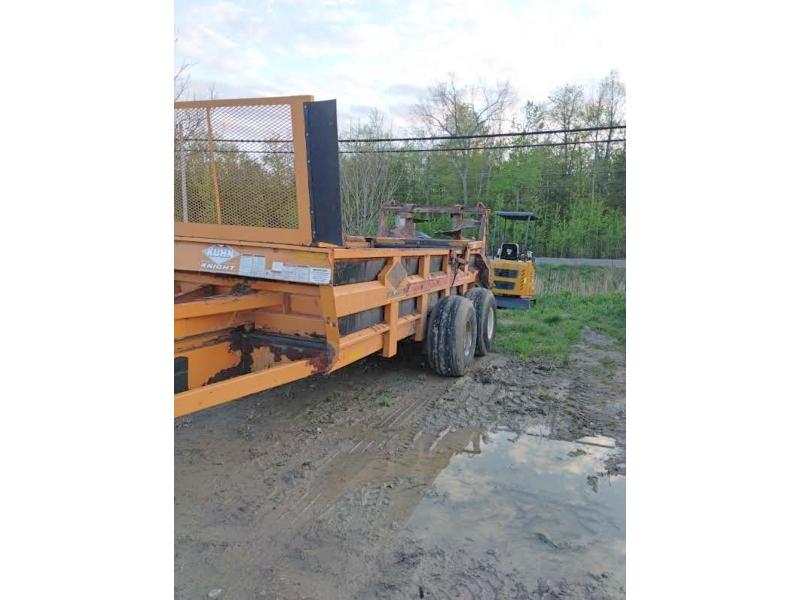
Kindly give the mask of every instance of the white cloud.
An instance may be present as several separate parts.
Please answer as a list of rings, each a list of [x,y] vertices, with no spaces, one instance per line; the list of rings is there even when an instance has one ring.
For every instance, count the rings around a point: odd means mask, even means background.
[[[406,108],[420,91],[454,71],[462,82],[510,80],[521,100],[542,100],[557,86],[568,82],[589,83],[622,66],[624,48],[617,19],[618,5],[612,2],[558,0],[489,2],[482,0],[410,0],[406,3],[342,1],[226,1],[176,6],[176,63],[186,59],[196,65],[191,72],[196,90],[201,96],[210,82],[214,82],[220,95],[294,94],[309,93],[319,98],[337,98],[343,115],[352,111],[352,107],[374,106],[386,112],[395,123],[403,125]]]

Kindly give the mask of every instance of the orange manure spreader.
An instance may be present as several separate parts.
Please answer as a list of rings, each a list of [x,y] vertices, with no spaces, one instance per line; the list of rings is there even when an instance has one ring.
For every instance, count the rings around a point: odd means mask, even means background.
[[[376,352],[391,358],[402,340],[422,341],[431,368],[443,376],[462,376],[476,356],[491,351],[495,333],[495,304],[485,252],[488,208],[384,206],[377,235],[368,237],[342,235],[336,101],[315,102],[311,96],[287,97],[175,102],[175,181],[174,414],[179,417],[318,373],[328,373]],[[415,224],[431,213],[450,216],[451,225],[437,240],[416,232]],[[477,231],[473,240],[464,236],[467,230]]]

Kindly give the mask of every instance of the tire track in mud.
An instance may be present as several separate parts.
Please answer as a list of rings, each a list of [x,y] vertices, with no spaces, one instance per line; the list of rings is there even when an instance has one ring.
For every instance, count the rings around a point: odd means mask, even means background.
[[[614,380],[607,384],[592,379],[593,362],[561,369],[495,354],[479,360],[468,375],[459,379],[441,378],[421,370],[418,357],[391,362],[379,358],[324,378],[314,378],[193,416],[176,424],[176,598],[205,597],[211,588],[225,588],[225,597],[261,597],[380,598],[418,597],[421,588],[426,598],[543,598],[552,596],[520,588],[518,577],[500,570],[494,557],[472,563],[464,555],[427,556],[425,566],[414,567],[410,558],[395,565],[394,555],[406,520],[454,453],[464,451],[478,432],[499,422],[519,434],[538,426],[542,434],[568,439],[599,432],[616,436],[624,451],[624,377],[622,383],[621,421],[605,413],[606,405],[597,401],[598,394],[619,394]]]
[[[394,600],[409,598],[429,598],[437,600],[522,600],[536,597],[519,583],[515,572],[505,573],[499,569],[496,555],[487,555],[485,559],[469,558],[463,549],[439,549],[427,552],[405,535],[398,545],[398,549],[387,559],[381,560],[380,571],[385,575],[379,583],[374,583],[357,597],[362,599],[375,598]]]
[[[283,509],[279,512],[270,510],[263,513],[259,528],[291,532],[331,512],[347,491],[358,484],[364,473],[370,478],[375,476],[376,467],[373,463],[379,465],[386,460],[386,455],[395,456],[412,449],[423,433],[412,427],[435,400],[430,388],[417,378],[418,385],[406,389],[404,398],[394,406],[343,430],[334,430],[329,434],[339,439],[338,447],[316,461],[314,473],[306,480],[296,481],[296,488],[271,491],[268,500],[278,496]],[[456,380],[443,379],[433,388],[446,389]],[[297,468],[297,461],[289,472]]]

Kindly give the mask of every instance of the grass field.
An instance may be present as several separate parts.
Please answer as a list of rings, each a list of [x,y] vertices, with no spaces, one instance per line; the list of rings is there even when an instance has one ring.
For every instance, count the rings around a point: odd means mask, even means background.
[[[568,362],[573,345],[579,341],[584,327],[611,337],[623,350],[625,346],[625,292],[606,292],[593,294],[570,292],[539,294],[536,304],[527,310],[498,310],[498,328],[496,340],[498,350],[528,357],[535,356],[552,359],[564,365]]]
[[[626,268],[620,268],[588,266],[536,264],[535,268],[536,276],[536,293],[541,294],[548,294],[565,291],[591,294],[605,292],[624,292],[626,284]]]

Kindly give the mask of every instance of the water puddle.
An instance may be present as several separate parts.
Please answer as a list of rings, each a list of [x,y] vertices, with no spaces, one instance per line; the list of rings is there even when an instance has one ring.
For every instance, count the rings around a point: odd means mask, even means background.
[[[536,435],[537,431],[520,434],[499,430],[479,437],[479,449],[474,441],[461,453],[456,454],[436,477],[431,488],[414,510],[407,524],[408,529],[424,548],[462,551],[479,560],[489,555],[497,559],[498,568],[512,573],[530,589],[536,588],[538,580],[601,581],[610,589],[625,590],[625,478],[621,476],[598,476],[604,462],[616,450],[598,446],[553,440]]]

